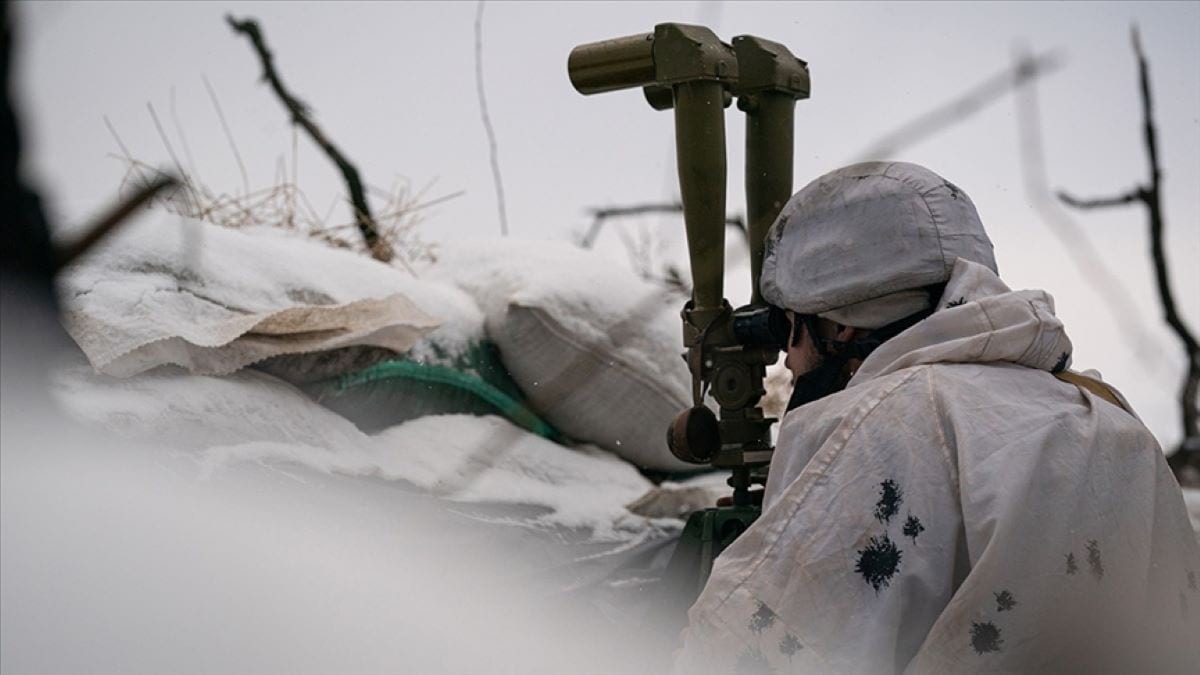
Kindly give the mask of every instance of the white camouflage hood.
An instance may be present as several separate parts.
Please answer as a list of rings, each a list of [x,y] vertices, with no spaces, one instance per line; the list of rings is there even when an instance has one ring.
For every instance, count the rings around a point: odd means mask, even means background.
[[[971,260],[996,271],[992,246],[973,203],[964,191],[927,168],[904,162],[866,162],[837,169],[814,180],[790,198],[766,237],[762,274],[760,280],[762,294],[768,303],[804,314],[823,314],[857,305],[850,315],[837,321],[873,329],[905,316],[905,312],[881,317],[874,314],[890,314],[894,307],[871,307],[873,302],[900,293],[946,282],[957,259]]]
[[[680,675],[746,673],[953,673],[1196,672],[1200,646],[1200,553],[1177,485],[1152,434],[1129,412],[1050,374],[1068,365],[1072,349],[1049,295],[1041,291],[1010,291],[988,267],[959,258],[933,314],[880,346],[864,362],[846,389],[794,409],[782,419],[759,518],[717,558],[704,590],[692,608],[673,671]]]
[[[1053,297],[1041,290],[1012,291],[987,267],[967,260],[957,259],[943,295],[934,314],[883,344],[866,359],[848,386],[852,386],[911,366],[941,363],[983,363],[1006,362],[1052,372],[1062,370],[1069,365],[1072,346],[1061,321],[1055,316]]]

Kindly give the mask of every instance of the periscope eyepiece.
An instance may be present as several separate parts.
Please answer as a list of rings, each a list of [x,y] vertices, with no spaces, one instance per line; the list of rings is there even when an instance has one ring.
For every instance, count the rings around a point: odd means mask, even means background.
[[[737,340],[746,347],[772,349],[778,351],[786,351],[790,336],[791,326],[783,309],[770,305],[748,305],[733,311],[733,331]]]

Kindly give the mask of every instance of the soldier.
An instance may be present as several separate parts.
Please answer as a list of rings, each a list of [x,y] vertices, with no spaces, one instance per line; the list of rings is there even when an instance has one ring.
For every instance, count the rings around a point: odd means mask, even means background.
[[[793,326],[786,364],[795,376],[794,395],[781,425],[759,520],[716,560],[711,579],[691,610],[676,672],[1053,672],[1186,670],[1200,664],[1200,554],[1180,493],[1157,442],[1119,395],[1092,374],[1070,373],[1072,345],[1045,291],[1011,291],[999,278],[990,243],[971,200],[961,189],[925,168],[910,164],[873,162],[846,167],[813,181],[789,200],[768,236],[761,286],[766,301],[787,310]]]

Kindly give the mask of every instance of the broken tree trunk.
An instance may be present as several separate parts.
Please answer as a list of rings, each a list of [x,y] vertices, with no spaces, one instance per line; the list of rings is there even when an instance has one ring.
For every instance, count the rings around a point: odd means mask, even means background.
[[[1170,283],[1163,235],[1164,227],[1161,186],[1162,173],[1158,153],[1157,135],[1154,123],[1148,64],[1136,25],[1131,36],[1139,70],[1140,93],[1143,111],[1143,137],[1147,152],[1150,172],[1148,184],[1136,187],[1122,195],[1093,199],[1078,199],[1063,192],[1059,192],[1060,199],[1069,206],[1082,209],[1104,208],[1139,202],[1147,208],[1152,258],[1165,321],[1176,334],[1183,346],[1187,363],[1186,374],[1179,393],[1183,440],[1168,461],[1181,484],[1200,484],[1200,428],[1198,424],[1197,398],[1200,393],[1200,344],[1179,313]]]

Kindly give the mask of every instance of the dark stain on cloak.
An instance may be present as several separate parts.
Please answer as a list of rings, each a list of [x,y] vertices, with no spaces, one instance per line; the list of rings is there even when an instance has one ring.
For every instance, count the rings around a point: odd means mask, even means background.
[[[886,588],[897,571],[902,557],[902,553],[885,533],[880,537],[872,536],[865,547],[858,551],[858,559],[855,569],[872,588],[878,593],[881,588]]]
[[[1098,580],[1102,579],[1104,574],[1104,570],[1101,558],[1100,549],[1097,540],[1088,540],[1086,548],[1088,553],[1087,560],[1091,574]]]
[[[903,535],[909,537],[915,545],[916,539],[925,528],[917,517],[910,514],[907,518],[903,527]]]
[[[1001,637],[1001,631],[992,622],[973,622],[971,630],[971,644],[976,653],[981,655],[987,653],[1000,651],[1000,648],[1004,641]]]
[[[874,510],[874,517],[883,524],[889,523],[892,517],[896,515],[903,500],[903,492],[893,479],[887,479],[880,483],[880,496]]]
[[[997,605],[997,611],[1002,612],[1011,610],[1018,604],[1011,592],[1007,590],[1003,590],[994,594]]]
[[[776,672],[770,664],[766,657],[758,647],[749,647],[740,653],[736,659],[734,671],[735,675],[770,675]]]
[[[752,615],[748,625],[748,629],[757,635],[761,635],[761,633],[770,628],[775,623],[776,615],[768,606],[761,602],[758,603],[756,612]]]
[[[788,657],[790,663],[794,655],[804,647],[796,637],[788,632],[783,638],[779,646],[780,653]]]

